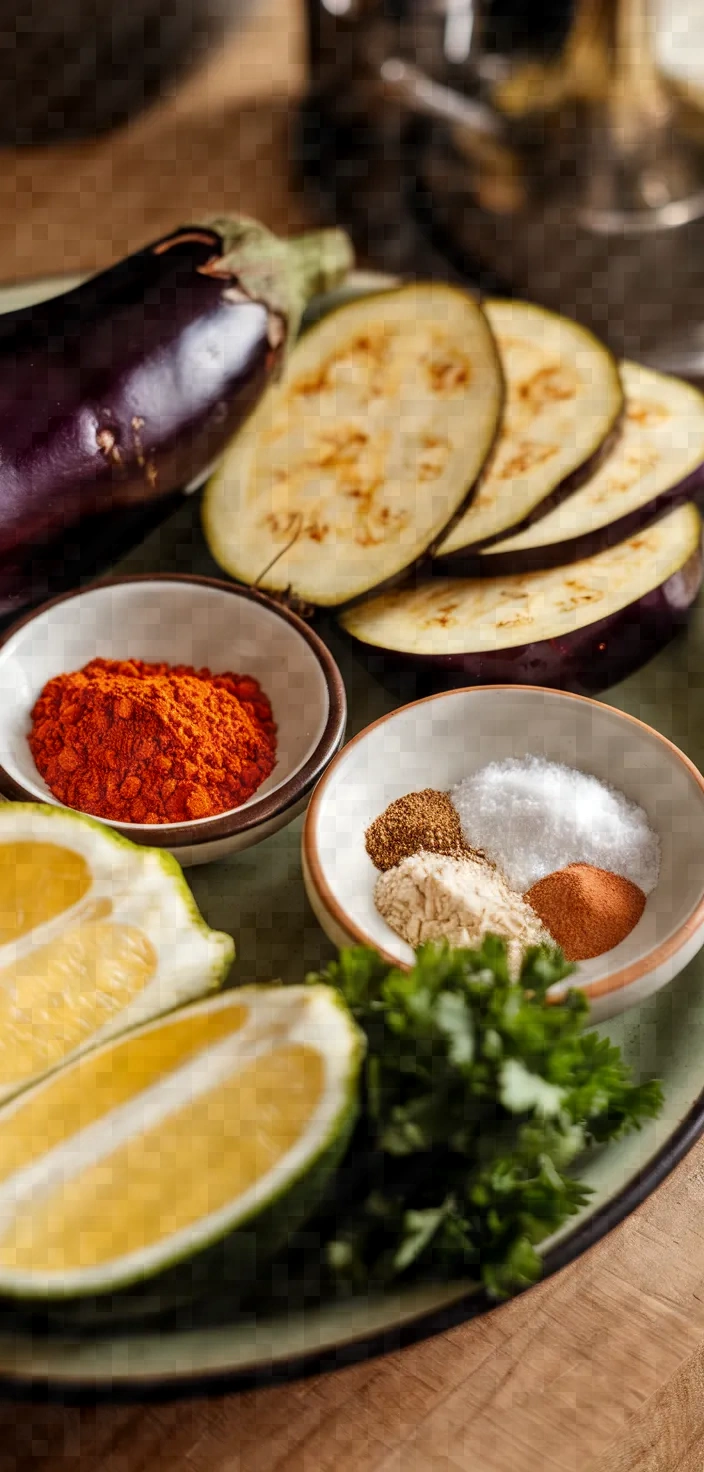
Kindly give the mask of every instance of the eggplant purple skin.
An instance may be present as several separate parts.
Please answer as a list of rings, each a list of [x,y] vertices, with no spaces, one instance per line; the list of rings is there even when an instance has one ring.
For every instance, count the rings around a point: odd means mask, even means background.
[[[95,572],[136,543],[178,503],[178,494],[215,459],[258,401],[277,366],[284,346],[269,341],[270,312],[263,303],[236,297],[236,279],[207,270],[222,254],[222,240],[216,230],[183,228],[131,256],[67,294],[0,318],[0,616],[18,612],[23,606]]]
[[[470,552],[455,554],[452,567],[453,575],[472,577],[510,576],[570,565],[613,547],[648,527],[687,501],[693,501],[704,511],[704,463],[689,474],[685,479],[621,518],[579,536],[548,544],[498,552],[489,556]],[[433,575],[447,574],[447,566],[441,568],[437,562],[432,567]]]
[[[474,685],[515,684],[543,686],[589,696],[596,695],[635,672],[664,647],[685,624],[702,583],[704,564],[700,548],[665,582],[625,607],[562,638],[482,653],[465,652],[448,655],[416,655],[374,648],[344,631],[371,672],[394,689],[402,688],[405,701],[438,691]],[[413,676],[413,689],[409,688],[408,675]]]

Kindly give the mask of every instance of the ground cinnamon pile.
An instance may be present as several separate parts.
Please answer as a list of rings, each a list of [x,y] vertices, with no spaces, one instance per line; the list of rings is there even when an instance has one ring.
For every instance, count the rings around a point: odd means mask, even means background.
[[[640,919],[646,903],[646,896],[638,886],[623,876],[586,864],[575,863],[550,874],[533,884],[524,894],[524,899],[536,914],[569,961],[583,961],[602,955],[623,941]]]

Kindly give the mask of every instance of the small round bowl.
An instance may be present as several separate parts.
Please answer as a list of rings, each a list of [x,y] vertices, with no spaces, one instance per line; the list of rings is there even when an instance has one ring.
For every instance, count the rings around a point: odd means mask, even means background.
[[[44,684],[55,675],[79,669],[94,657],[180,664],[254,675],[270,700],[277,725],[277,761],[273,772],[246,804],[211,817],[180,823],[143,825],[100,819],[139,844],[167,849],[185,866],[205,863],[258,843],[290,822],[306,806],[312,788],[343,741],[346,718],[345,689],[338,668],[321,640],[300,619],[260,593],[208,578],[166,575],[116,578],[52,600],[14,625],[0,641],[0,793],[10,799],[58,804],[37,771],[28,744],[31,710]]]
[[[336,945],[362,944],[376,947],[393,964],[410,965],[414,953],[386,924],[374,907],[373,892],[377,873],[364,847],[365,830],[395,797],[427,787],[445,790],[491,761],[534,754],[583,770],[614,786],[644,808],[661,841],[661,871],[640,922],[621,944],[599,958],[580,964],[575,981],[589,997],[593,1021],[601,1021],[643,1000],[677,975],[704,944],[704,778],[679,749],[641,721],[590,699],[544,688],[500,685],[445,692],[404,707],[369,726],[345,747],[319,783],[308,810],[303,836],[303,870],[308,896],[319,922]],[[551,998],[558,1001],[566,986],[551,988]]]

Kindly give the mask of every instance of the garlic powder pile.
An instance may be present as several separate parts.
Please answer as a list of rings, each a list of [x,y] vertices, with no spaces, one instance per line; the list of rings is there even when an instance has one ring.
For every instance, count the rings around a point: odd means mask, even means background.
[[[517,975],[525,947],[551,941],[535,913],[520,895],[511,890],[500,872],[481,859],[468,856],[454,857],[423,851],[404,859],[394,868],[380,874],[375,886],[374,899],[379,912],[393,930],[411,946],[416,947],[427,941],[445,939],[455,947],[476,948],[488,932],[506,938],[510,970]]]

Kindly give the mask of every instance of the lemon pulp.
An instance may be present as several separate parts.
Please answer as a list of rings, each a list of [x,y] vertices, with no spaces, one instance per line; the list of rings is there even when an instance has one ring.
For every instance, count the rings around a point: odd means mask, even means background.
[[[250,1284],[263,1263],[282,1246],[318,1204],[345,1149],[356,1119],[363,1039],[336,992],[327,986],[247,986],[147,1022],[75,1057],[0,1107],[0,1294],[16,1298],[92,1309],[95,1296],[141,1292],[149,1280],[162,1283],[158,1303],[192,1301],[213,1280],[234,1290]]]
[[[34,805],[8,804],[0,808],[0,1098],[14,1092],[70,1058],[79,1049],[213,988],[233,951],[229,938],[209,930],[202,922],[177,866],[169,856],[134,846],[102,826],[67,811]]]
[[[56,1179],[52,1176],[17,1207],[0,1238],[0,1267],[40,1273],[56,1273],[94,1267],[144,1249],[222,1209],[266,1176],[304,1133],[322,1095],[325,1081],[325,1062],[312,1045],[291,1042],[255,1057],[219,1082],[183,1102],[183,1092],[170,1072],[237,1026],[238,1018],[227,1009],[202,1020],[203,1028],[161,1028],[123,1044],[120,1058],[112,1049],[99,1100],[87,1090],[98,1082],[105,1060],[89,1059],[0,1122],[0,1191],[10,1175],[48,1150],[47,1124],[64,1157]],[[129,1101],[136,1107],[133,1133],[115,1144],[111,1107]],[[102,1139],[83,1165],[77,1132],[88,1121],[102,1120]],[[140,1129],[139,1118],[158,1086],[163,1091],[166,1114],[148,1128]]]
[[[21,937],[76,905],[87,893],[91,885],[91,874],[86,858],[68,848],[49,842],[25,840],[0,844],[0,944],[5,944]]]
[[[78,1134],[112,1111],[149,1089],[160,1077],[187,1062],[197,1053],[240,1029],[248,1016],[246,1007],[230,1006],[223,1010],[191,1017],[174,1016],[157,1029],[115,1043],[110,1049],[88,1054],[70,1069],[56,1075],[50,1086],[34,1092],[0,1117],[0,1189],[8,1177]]]
[[[69,928],[52,942],[40,947],[19,961],[0,970],[0,1086],[7,1086],[55,1065],[131,1001],[155,974],[158,959],[149,938],[140,929],[96,920]]]

